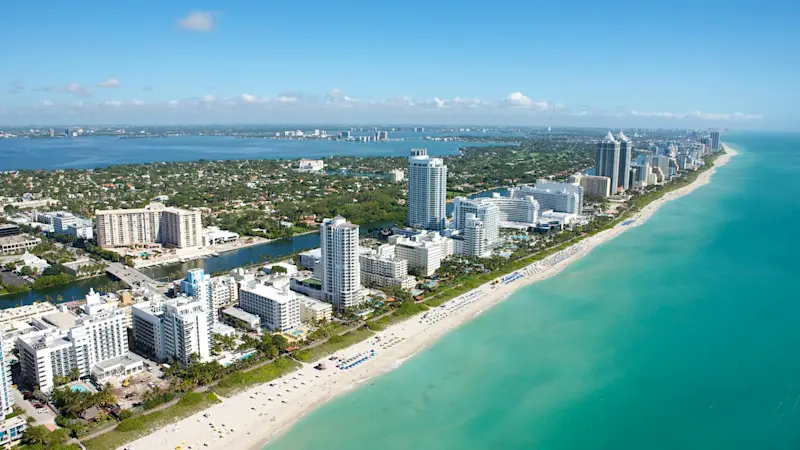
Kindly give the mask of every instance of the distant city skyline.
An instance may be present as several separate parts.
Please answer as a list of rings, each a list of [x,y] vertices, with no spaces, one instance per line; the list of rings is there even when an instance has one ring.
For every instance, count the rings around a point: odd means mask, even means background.
[[[0,72],[0,126],[51,124],[152,124],[390,123],[629,127],[725,127],[737,129],[797,129],[797,113],[793,107],[800,100],[793,46],[800,34],[780,8],[760,8],[755,15],[749,5],[681,1],[667,5],[642,5],[627,1],[536,5],[516,0],[494,5],[487,15],[480,4],[468,1],[456,7],[412,1],[390,11],[375,2],[347,1],[325,10],[303,1],[276,7],[248,0],[237,4],[145,1],[121,5],[98,3],[86,10],[49,0],[34,5],[20,4],[0,20],[0,40],[15,43],[4,48],[5,71]],[[597,31],[604,19],[626,24]]]

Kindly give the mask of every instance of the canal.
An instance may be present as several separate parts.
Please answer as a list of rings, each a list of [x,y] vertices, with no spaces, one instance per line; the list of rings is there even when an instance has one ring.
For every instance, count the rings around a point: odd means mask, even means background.
[[[310,233],[243,248],[223,253],[216,257],[141,269],[141,272],[156,280],[165,280],[177,272],[183,274],[190,269],[203,268],[208,273],[230,270],[234,268],[253,264],[270,259],[278,258],[319,246],[319,233]],[[56,303],[83,299],[91,288],[102,292],[108,288],[112,280],[106,275],[40,290],[34,290],[22,293],[0,296],[0,309],[4,309],[46,300]],[[376,222],[363,225],[359,228],[363,236],[371,229],[392,227],[394,222]],[[473,194],[469,198],[489,197],[495,192],[505,196],[508,192],[506,187]],[[451,215],[454,207],[452,202],[447,204],[447,214]]]

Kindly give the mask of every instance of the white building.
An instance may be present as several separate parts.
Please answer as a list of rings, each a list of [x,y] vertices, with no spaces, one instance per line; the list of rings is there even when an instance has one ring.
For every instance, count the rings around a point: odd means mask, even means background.
[[[584,192],[581,186],[569,183],[562,183],[545,180],[538,180],[535,187],[527,186],[522,186],[509,189],[509,196],[513,198],[523,198],[527,196],[533,197],[539,203],[539,211],[550,210],[578,215],[582,214],[582,209]]]
[[[83,219],[69,212],[61,211],[62,212],[49,213],[53,227],[54,232],[64,234],[68,232],[68,227],[71,225],[83,224]]]
[[[321,225],[320,232],[322,273],[322,284],[325,300],[334,305],[339,311],[358,305],[361,301],[360,267],[358,255],[359,227],[347,221],[340,215],[332,219],[325,219]]]
[[[189,363],[192,355],[197,354],[202,362],[210,360],[210,330],[207,317],[206,305],[191,298],[187,297],[166,302],[163,317],[164,348],[166,356],[177,360],[185,364]]]
[[[196,211],[167,207],[160,203],[154,203],[143,208],[96,211],[96,235],[98,244],[102,247],[119,247],[137,244],[147,244],[160,243],[166,246],[182,248],[196,247],[203,246],[201,213]]]
[[[470,214],[466,217],[464,229],[464,237],[463,254],[475,257],[486,257],[491,255],[491,247],[489,243],[488,232],[486,223],[474,214]]]
[[[240,294],[240,308],[244,311],[260,317],[262,325],[272,331],[288,332],[299,327],[301,319],[300,312],[300,295],[290,290],[288,283],[275,286],[269,286],[255,282],[252,282],[242,288]]]
[[[77,370],[81,376],[92,376],[95,365],[128,354],[128,344],[124,312],[117,310],[101,310],[91,315],[76,316],[68,312],[55,312],[32,320],[33,326],[39,330],[19,337],[17,344],[20,356],[22,376],[30,382],[39,386],[43,392],[49,392],[54,388],[53,376],[69,376],[72,370]]]
[[[210,226],[202,229],[202,245],[207,246],[235,242],[239,240],[240,234],[226,230],[222,230],[218,227],[214,226]]]
[[[87,240],[92,240],[94,235],[93,230],[93,226],[89,223],[81,223],[71,224],[67,226],[66,234],[82,239]]]
[[[319,323],[324,321],[330,323],[332,319],[332,305],[328,303],[316,300],[309,297],[303,296],[300,301],[300,320],[305,323],[315,322]]]
[[[210,357],[210,333],[205,304],[190,297],[182,297],[177,299],[169,299],[161,298],[135,304],[132,309],[133,313],[133,345],[140,354],[158,361],[174,359],[186,364],[193,353],[197,354],[202,361],[208,361]]]
[[[12,381],[10,361],[6,356],[10,347],[13,347],[13,342],[7,342],[4,334],[0,331],[0,417],[3,417],[11,412],[14,404],[14,398],[12,394]],[[0,437],[0,443],[2,443],[2,439]]]
[[[219,323],[220,313],[222,309],[235,303],[238,299],[238,287],[236,281],[231,276],[226,276],[213,278],[206,274],[202,268],[198,268],[189,270],[185,279],[181,281],[181,292],[196,299],[206,305],[206,312],[208,316],[208,329],[212,330],[215,325]]]
[[[389,236],[389,243],[395,245],[395,254],[396,258],[406,260],[409,272],[418,274],[427,277],[433,275],[441,265],[441,261],[447,257],[453,254],[453,240],[442,236],[435,232],[415,234],[409,237],[398,235]]]
[[[426,149],[412,149],[408,162],[408,178],[409,182],[408,193],[408,214],[407,219],[408,225],[414,228],[436,230],[444,229],[446,214],[446,192],[447,168],[441,158],[429,158]]]
[[[313,272],[315,277],[322,279],[322,251],[320,247],[299,253],[299,265]]]
[[[239,324],[252,331],[258,331],[261,327],[261,321],[259,316],[247,312],[239,308],[233,307],[229,307],[222,311],[224,317],[228,323],[234,325]]]
[[[456,230],[466,231],[468,219],[473,216],[480,220],[481,236],[482,241],[479,246],[483,249],[487,250],[492,248],[499,244],[500,212],[499,207],[496,203],[500,197],[493,197],[469,199],[465,197],[457,197],[455,201],[454,214]],[[521,203],[526,201],[521,199]]]
[[[41,258],[26,251],[22,257],[21,264],[18,265],[17,269],[18,273],[22,267],[28,267],[35,270],[40,273],[51,266],[46,260]]]
[[[382,287],[397,286],[405,290],[411,290],[416,284],[416,279],[412,276],[408,275],[408,261],[395,257],[395,245],[387,244],[382,246],[376,251],[363,252],[359,255],[361,274],[361,284],[364,286],[373,286]]]
[[[670,169],[670,157],[663,155],[649,155],[647,162],[655,169],[660,169],[662,176],[663,180],[659,180],[660,183],[669,179]]]
[[[401,169],[395,169],[391,171],[390,171],[388,175],[388,179],[393,182],[397,183],[402,182],[405,178],[405,172]]]
[[[324,169],[324,160],[301,159],[298,166],[298,170],[304,172],[318,172]]]

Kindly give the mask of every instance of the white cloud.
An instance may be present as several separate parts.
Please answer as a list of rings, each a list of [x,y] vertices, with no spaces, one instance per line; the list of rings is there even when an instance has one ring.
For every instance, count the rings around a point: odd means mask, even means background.
[[[180,106],[180,102],[177,100],[170,100],[167,104],[171,107],[176,107]]]
[[[118,106],[122,106],[124,103],[121,101],[114,100],[110,100],[105,102],[104,101],[104,105],[109,106],[114,106],[114,107]]]
[[[552,108],[552,105],[548,102],[543,100],[537,101],[533,100],[520,92],[513,92],[504,98],[504,102],[506,106],[520,108],[531,109],[541,111],[547,110]]]
[[[88,97],[92,95],[91,91],[88,88],[77,83],[72,82],[61,88],[60,90],[67,93],[73,94],[80,97]]]
[[[111,77],[97,84],[96,86],[100,88],[111,88],[120,86],[120,82],[117,78]]]
[[[277,97],[276,96],[275,101],[279,103],[298,103],[299,99],[297,96],[293,96],[281,95]]]
[[[136,106],[140,106],[145,104],[146,103],[136,98],[134,98],[131,102],[132,105]]]
[[[54,104],[53,102],[49,100],[46,100],[42,102],[42,106],[49,107],[49,106],[53,106]]]
[[[680,119],[693,118],[704,120],[715,120],[719,121],[740,120],[753,120],[762,119],[761,115],[748,114],[739,112],[731,113],[707,113],[699,111],[694,111],[686,113],[658,112],[644,112],[633,110],[630,115],[638,117],[665,118],[682,120]]]
[[[202,97],[202,101],[205,103],[210,103],[214,101],[215,99],[215,97],[214,96],[210,94],[207,94]]]
[[[243,93],[240,98],[243,103],[251,104],[264,102],[263,101],[263,100],[253,95],[245,93]]]
[[[195,11],[191,11],[188,15],[178,21],[178,27],[185,30],[203,32],[207,32],[213,30],[215,26],[213,16],[211,12]]]

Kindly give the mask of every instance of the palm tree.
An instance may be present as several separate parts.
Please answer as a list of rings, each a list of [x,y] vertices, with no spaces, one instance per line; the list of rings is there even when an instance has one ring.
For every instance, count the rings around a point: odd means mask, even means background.
[[[23,442],[30,445],[46,445],[49,439],[50,432],[43,426],[35,426],[27,428],[24,433]]]

